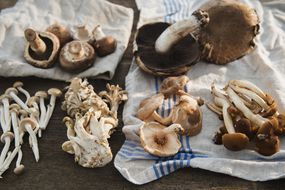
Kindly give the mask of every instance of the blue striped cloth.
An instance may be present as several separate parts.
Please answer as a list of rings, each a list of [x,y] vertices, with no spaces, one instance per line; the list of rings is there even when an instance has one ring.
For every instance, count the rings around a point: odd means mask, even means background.
[[[126,79],[126,89],[129,94],[129,100],[126,102],[123,113],[123,120],[125,125],[123,131],[127,139],[115,157],[114,164],[120,173],[129,181],[136,184],[144,184],[162,177],[174,171],[184,167],[189,167],[200,168],[216,172],[224,173],[230,175],[253,181],[262,181],[280,178],[285,176],[285,141],[281,140],[281,151],[269,157],[262,156],[252,150],[247,149],[236,152],[229,151],[222,146],[214,145],[211,139],[222,123],[217,116],[204,106],[201,107],[203,114],[203,127],[201,133],[193,137],[183,136],[179,136],[182,146],[177,154],[170,157],[162,158],[151,155],[144,151],[143,147],[141,146],[138,131],[142,121],[135,117],[140,102],[144,99],[158,92],[163,78],[152,76],[141,71],[133,61]],[[271,36],[261,33],[261,39],[262,43],[258,43],[259,49],[239,60],[225,66],[204,63],[200,62],[192,67],[187,74],[191,81],[185,86],[185,90],[195,96],[200,96],[206,100],[211,100],[210,87],[212,82],[215,80],[218,86],[224,86],[227,81],[231,79],[242,79],[252,81],[263,89],[265,89],[277,99],[280,107],[285,107],[285,95],[285,84],[279,82],[281,78],[285,80],[285,70],[280,68],[285,68],[285,55],[277,52],[285,52],[285,33],[280,33],[280,27],[285,27],[285,20],[279,20],[285,17],[280,8],[285,5],[285,2],[275,1],[262,3],[258,0],[241,0],[255,8],[260,16],[262,23],[262,31],[273,31]],[[135,0],[141,13],[138,27],[144,24],[154,22],[166,22],[173,23],[180,20],[189,18],[193,11],[197,9],[208,0]],[[176,96],[171,96],[163,102],[162,106],[157,111],[161,116],[166,117],[177,101]],[[269,51],[280,59],[267,57]],[[276,18],[272,15],[277,15]]]

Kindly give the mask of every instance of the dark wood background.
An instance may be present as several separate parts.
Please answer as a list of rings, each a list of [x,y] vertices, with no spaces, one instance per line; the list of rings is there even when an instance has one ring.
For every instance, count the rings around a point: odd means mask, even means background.
[[[42,190],[49,189],[112,189],[194,189],[211,189],[215,190],[224,189],[238,189],[243,190],[247,189],[251,190],[256,189],[284,189],[285,185],[285,179],[276,180],[265,182],[252,182],[233,177],[204,170],[191,168],[181,169],[173,173],[158,180],[142,186],[137,186],[125,180],[115,168],[112,162],[103,168],[89,169],[84,168],[74,163],[74,156],[67,154],[61,150],[61,144],[67,139],[66,134],[66,128],[61,121],[64,116],[64,112],[60,110],[60,101],[59,101],[46,131],[44,131],[43,136],[39,141],[40,157],[40,162],[35,163],[31,149],[28,146],[27,137],[25,137],[25,143],[22,149],[24,157],[22,162],[25,166],[25,173],[20,176],[16,176],[13,172],[15,165],[15,161],[11,164],[10,169],[3,174],[3,179],[0,179],[0,190],[9,189],[20,189],[25,190],[38,189]],[[115,77],[110,82],[124,87],[124,82],[132,57],[131,46],[139,14],[135,4],[135,0],[110,0],[110,1],[133,9],[135,14],[135,19],[129,46],[124,56],[117,69]],[[41,79],[32,77],[26,78],[0,78],[0,92],[1,94],[17,80],[23,81],[26,89],[33,93],[39,90],[46,90],[51,87],[64,88],[67,84],[63,82]],[[123,124],[121,122],[118,129],[112,136],[110,143],[114,156],[118,152],[125,139],[122,129]],[[97,91],[103,90],[107,82],[103,80],[89,80],[94,86]],[[6,7],[12,6],[17,0],[0,0],[0,10]],[[122,106],[120,106],[119,116],[121,119]],[[0,150],[4,147],[1,143]]]

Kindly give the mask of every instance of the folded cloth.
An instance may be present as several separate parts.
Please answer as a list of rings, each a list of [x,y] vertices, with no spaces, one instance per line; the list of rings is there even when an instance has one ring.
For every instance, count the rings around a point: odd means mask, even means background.
[[[182,147],[177,155],[170,157],[162,158],[151,155],[144,151],[140,143],[138,134],[138,130],[142,123],[142,121],[135,117],[140,102],[144,99],[156,93],[159,89],[160,84],[163,79],[159,77],[153,77],[141,71],[133,62],[126,78],[126,88],[129,95],[129,99],[124,108],[123,119],[125,124],[123,131],[126,137],[126,141],[116,156],[114,163],[119,172],[129,181],[136,184],[143,184],[160,178],[180,168],[189,167],[200,168],[230,175],[253,181],[264,181],[284,177],[285,159],[285,140],[283,136],[281,139],[281,150],[272,156],[266,157],[259,154],[252,150],[244,150],[237,152],[233,152],[226,149],[221,145],[215,145],[212,141],[212,137],[222,123],[214,113],[209,110],[206,106],[202,106],[203,116],[203,127],[201,133],[194,137],[180,136]],[[243,1],[256,9],[261,21],[261,32],[257,44],[257,49],[250,54],[225,66],[200,62],[193,66],[187,74],[190,80],[185,89],[195,96],[199,96],[208,101],[212,101],[212,96],[210,92],[211,83],[215,80],[218,87],[222,87],[231,79],[242,79],[250,81],[254,83],[262,89],[270,94],[277,100],[280,109],[284,114],[285,102],[285,64],[285,1],[269,1],[247,0]],[[136,0],[137,4],[141,12],[139,27],[145,23],[157,21],[175,22],[175,21],[188,18],[194,10],[198,9],[207,0]],[[172,97],[165,100],[158,112],[163,116],[167,116],[175,103],[176,99]]]
[[[87,77],[109,79],[113,77],[116,68],[123,55],[128,43],[131,31],[133,20],[133,11],[132,9],[113,4],[105,0],[55,0],[51,1],[41,0],[19,0],[14,7],[2,10],[0,17],[0,76],[10,77],[11,76],[34,76],[58,80],[68,80],[76,76],[81,77]],[[86,24],[88,28],[93,28],[97,25],[101,25],[103,30],[106,35],[111,35],[118,40],[117,48],[114,53],[103,58],[97,58],[92,67],[78,74],[71,74],[62,70],[57,62],[55,67],[48,69],[41,69],[32,66],[25,61],[23,54],[26,41],[24,38],[24,30],[28,27],[34,28],[35,30],[42,31],[56,22],[71,28],[79,24]]]

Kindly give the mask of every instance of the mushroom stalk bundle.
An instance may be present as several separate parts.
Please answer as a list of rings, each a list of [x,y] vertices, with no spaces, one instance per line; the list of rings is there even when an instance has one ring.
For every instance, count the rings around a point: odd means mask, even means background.
[[[277,110],[277,103],[270,95],[265,93],[259,88],[251,82],[242,80],[230,80],[223,90],[217,89],[214,84],[212,84],[211,91],[214,97],[214,103],[209,103],[208,108],[219,115],[222,113],[224,124],[226,128],[226,132],[220,130],[220,131],[215,134],[214,142],[219,145],[221,141],[227,149],[235,151],[242,150],[251,142],[255,144],[255,150],[262,155],[269,156],[279,151],[279,140],[278,135],[285,133],[285,124],[284,126],[285,119],[284,114],[280,114]],[[236,134],[234,136],[230,134]]]
[[[35,96],[31,96],[29,92],[23,88],[23,83],[18,81],[14,83],[13,87],[7,89],[1,97],[2,104],[0,104],[0,124],[3,130],[3,133],[1,137],[2,142],[5,142],[5,145],[2,151],[0,158],[0,176],[8,169],[11,163],[14,159],[18,155],[16,163],[16,167],[14,170],[15,175],[21,174],[24,170],[24,166],[21,162],[23,157],[23,154],[21,148],[23,143],[23,138],[26,132],[29,134],[29,143],[34,155],[36,161],[37,163],[40,157],[37,137],[36,136],[41,126],[43,131],[45,130],[54,109],[56,98],[61,95],[61,91],[58,89],[50,88],[48,92],[51,96],[50,106],[49,104],[46,112],[46,107],[43,96],[48,97],[47,93],[42,91],[36,93]],[[9,150],[10,145],[13,139],[15,139],[15,146],[13,151],[11,153]],[[25,97],[25,102],[18,96],[18,92],[22,93]],[[13,132],[10,130],[12,125]]]
[[[75,155],[75,160],[81,166],[90,168],[101,167],[109,163],[112,159],[112,153],[108,141],[108,139],[118,124],[117,111],[120,103],[127,100],[127,93],[118,86],[107,84],[107,90],[103,91],[98,94],[94,92],[93,86],[89,84],[87,80],[83,80],[79,78],[73,78],[65,94],[65,98],[62,104],[62,109],[66,111],[69,117],[65,117],[63,120],[67,128],[67,136],[69,140],[62,144],[62,149],[66,152]]]
[[[137,112],[137,117],[146,123],[142,127],[140,131],[140,135],[142,144],[147,152],[159,156],[172,155],[176,154],[179,148],[172,152],[159,153],[159,151],[154,151],[146,147],[148,146],[151,147],[151,144],[147,144],[144,142],[151,142],[144,139],[148,135],[143,133],[153,130],[159,132],[161,128],[165,128],[165,130],[171,126],[175,126],[181,129],[176,131],[170,139],[169,137],[170,142],[165,144],[173,143],[177,145],[178,138],[176,134],[177,133],[184,135],[194,136],[200,133],[202,126],[202,112],[200,107],[203,103],[201,100],[193,97],[184,91],[183,90],[189,79],[187,76],[180,76],[178,77],[169,77],[164,80],[161,85],[159,93],[145,99],[140,103],[139,108]],[[176,96],[178,100],[177,104],[174,106],[167,117],[163,117],[158,114],[156,110],[163,104],[164,99],[165,99],[172,95]]]

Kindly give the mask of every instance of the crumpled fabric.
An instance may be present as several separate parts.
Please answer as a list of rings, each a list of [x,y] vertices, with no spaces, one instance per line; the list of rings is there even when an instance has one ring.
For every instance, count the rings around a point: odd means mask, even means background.
[[[133,11],[132,9],[113,4],[105,0],[55,0],[51,1],[41,0],[19,0],[14,7],[2,10],[0,16],[0,76],[9,77],[18,77],[33,76],[58,80],[69,80],[76,76],[80,77],[99,78],[110,80],[113,76],[116,68],[123,55],[124,52],[127,47],[131,31],[133,20]],[[27,63],[23,57],[26,41],[24,37],[24,30],[29,27],[39,31],[43,31],[49,26],[57,22],[68,27],[74,26],[78,24],[86,24],[88,27],[93,28],[100,23],[105,34],[111,35],[118,40],[117,48],[114,53],[102,58],[97,57],[92,67],[80,73],[75,74],[71,74],[61,69],[58,62],[53,68],[47,69],[43,69],[37,68]]]
[[[237,152],[228,151],[223,145],[215,145],[212,141],[214,134],[222,124],[218,117],[204,105],[201,108],[203,112],[203,127],[201,133],[193,137],[180,136],[182,146],[179,152],[175,156],[162,158],[151,155],[144,151],[140,143],[138,134],[138,130],[142,123],[142,121],[135,117],[140,102],[144,99],[154,94],[158,91],[163,78],[159,77],[155,77],[145,73],[133,62],[126,79],[126,89],[129,95],[129,99],[124,108],[123,116],[124,126],[123,131],[126,137],[126,141],[116,156],[115,161],[115,166],[126,179],[135,184],[144,184],[162,177],[180,168],[187,167],[199,168],[215,172],[222,173],[252,181],[264,181],[285,177],[285,138],[281,137],[280,152],[268,157],[263,156],[252,150],[244,150]],[[190,80],[185,89],[195,96],[200,96],[206,101],[213,101],[210,91],[211,82],[215,81],[216,85],[221,88],[231,79],[240,79],[247,80],[254,83],[266,92],[272,95],[278,103],[278,107],[281,113],[285,113],[285,8],[285,1],[279,0],[243,0],[243,2],[256,9],[261,21],[261,32],[257,39],[257,48],[250,54],[242,58],[224,66],[200,62],[193,66],[187,74]],[[146,23],[163,21],[172,23],[179,20],[188,18],[193,12],[206,2],[206,0],[136,0],[138,7],[141,12],[138,27]],[[176,103],[174,98],[165,99],[163,104],[157,111],[163,116],[167,116],[175,103]]]

